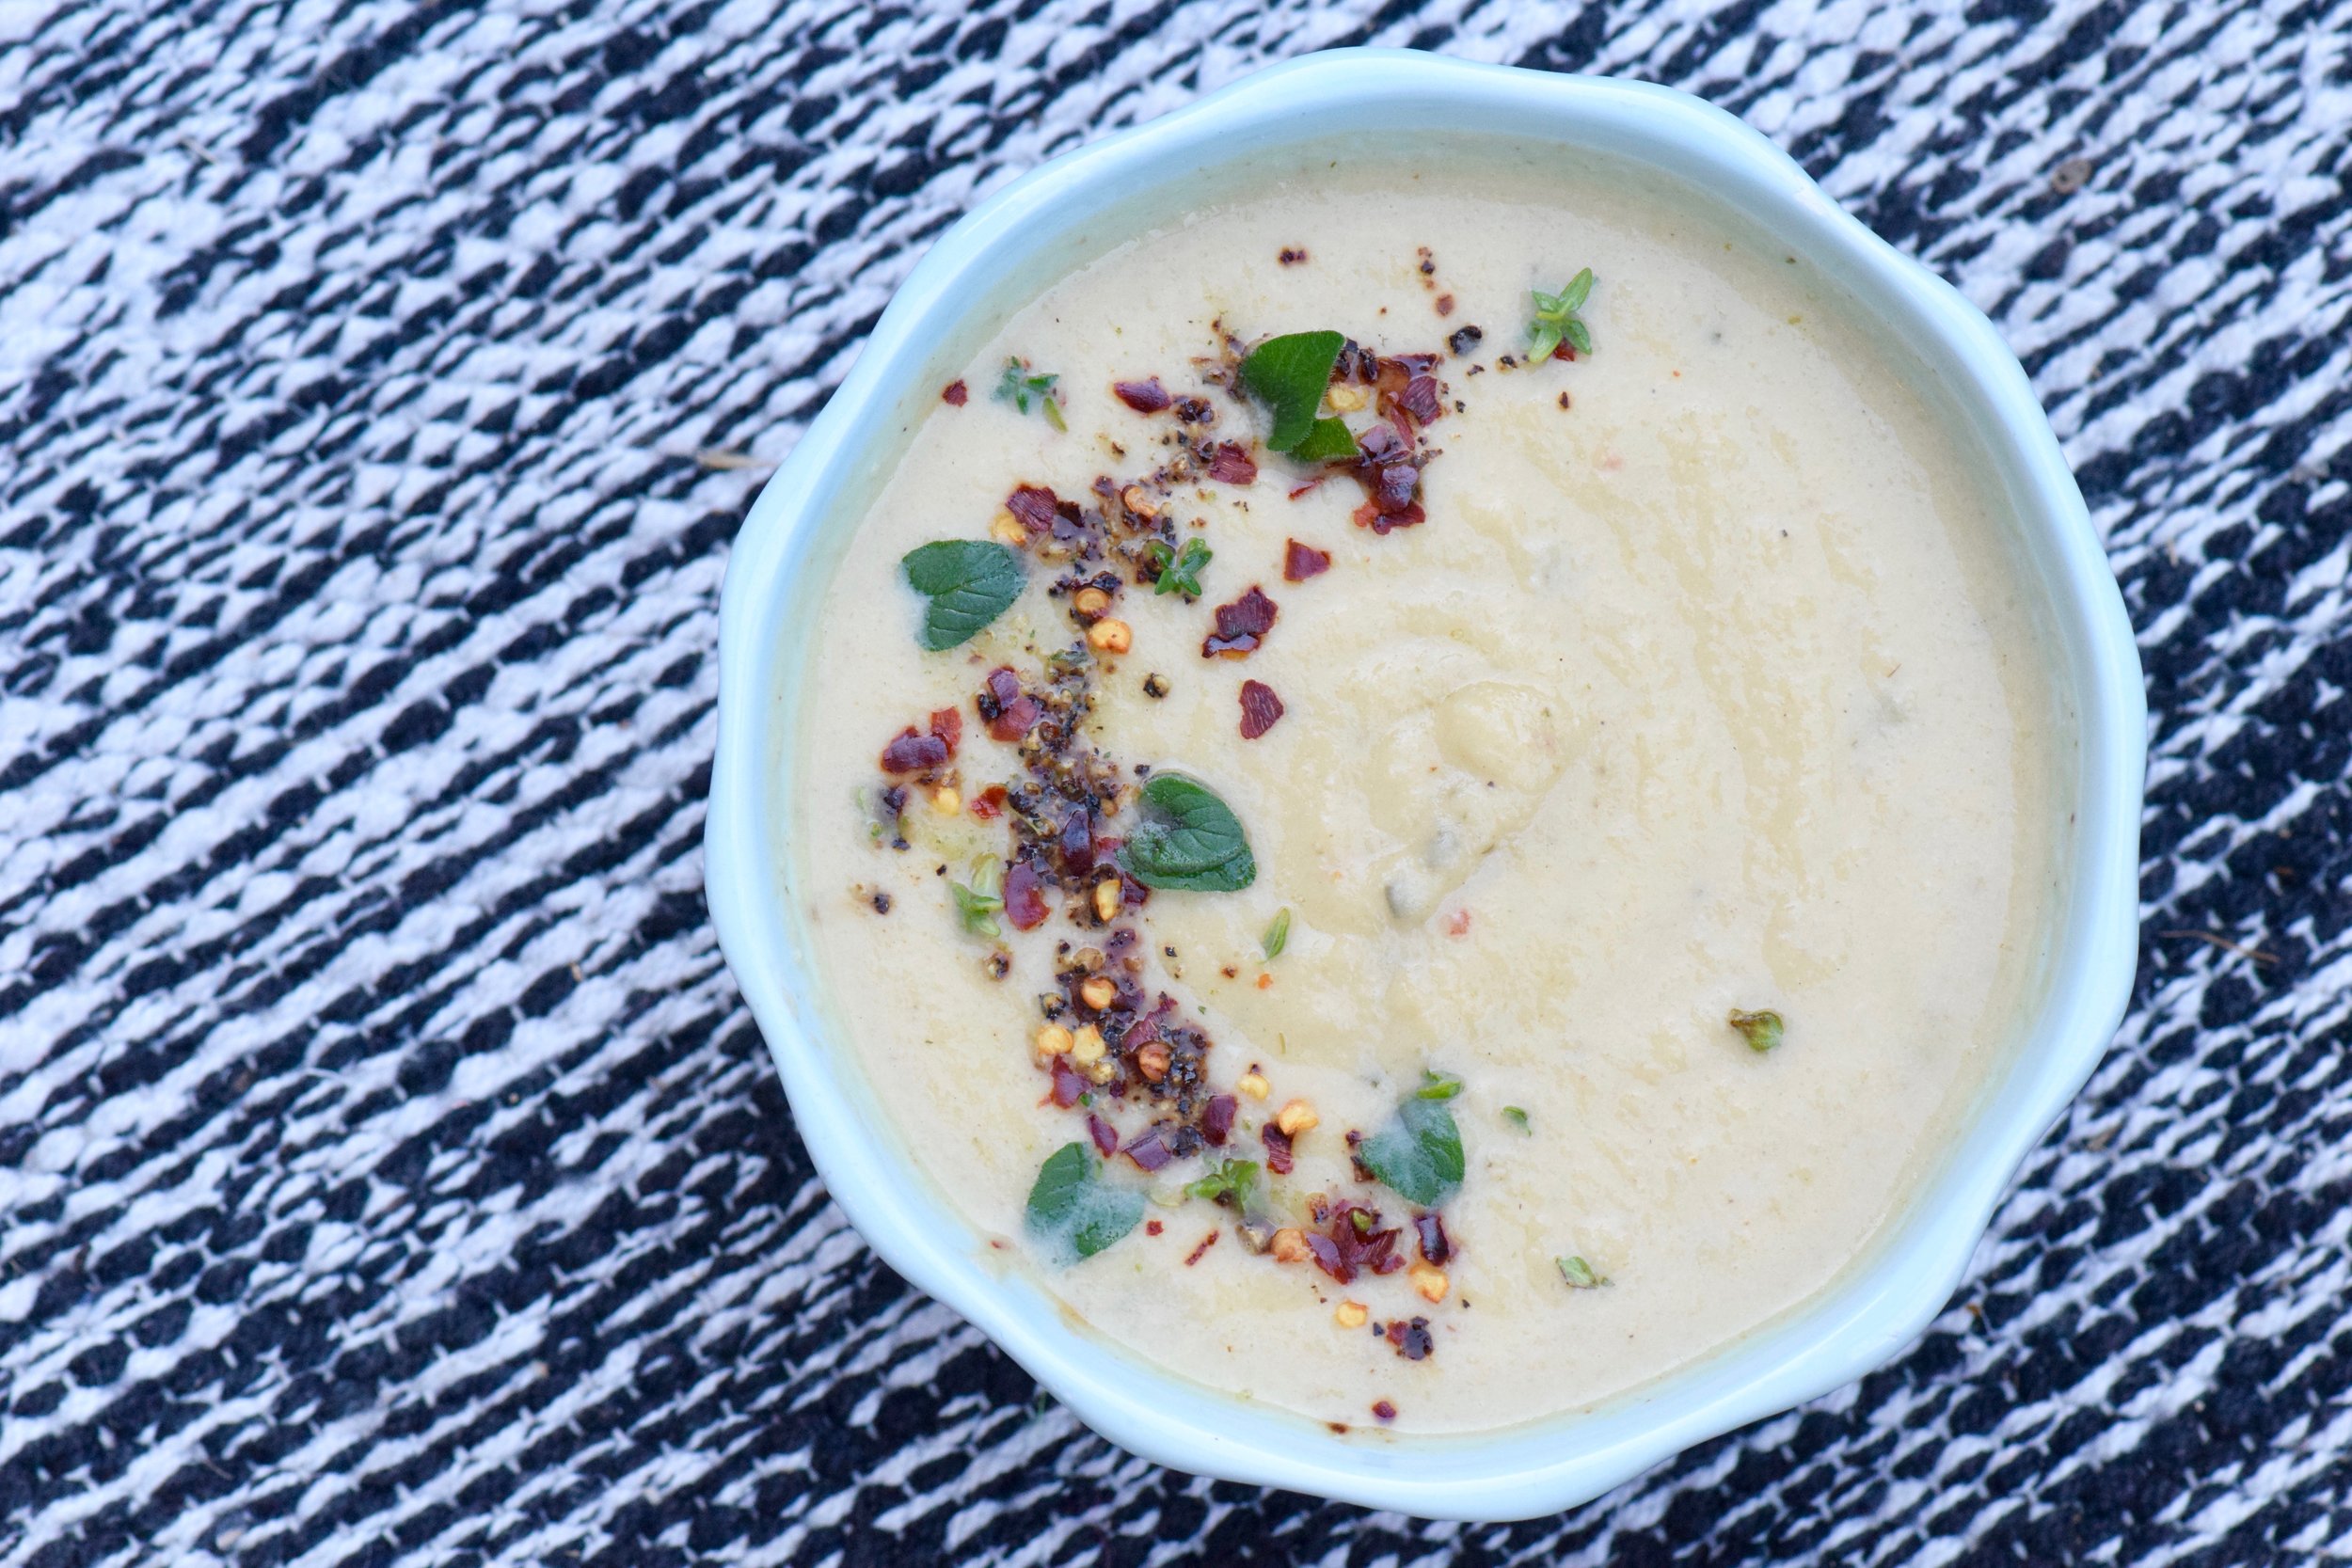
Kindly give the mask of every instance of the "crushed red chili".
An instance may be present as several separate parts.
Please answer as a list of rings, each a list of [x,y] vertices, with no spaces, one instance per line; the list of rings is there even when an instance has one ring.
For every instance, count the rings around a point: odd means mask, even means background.
[[[1211,450],[1206,471],[1209,478],[1227,483],[1245,485],[1254,482],[1258,474],[1257,465],[1248,451],[1240,445],[1229,442],[1216,445]]]
[[[1002,893],[1005,914],[1019,930],[1029,930],[1043,923],[1049,911],[1043,890],[1042,880],[1033,862],[1023,860],[1015,863],[1006,874]]]
[[[967,402],[968,390],[965,382],[960,378],[948,384],[943,390],[943,401],[952,406],[961,406]]]
[[[1266,1151],[1266,1165],[1271,1174],[1289,1175],[1294,1169],[1294,1148],[1292,1138],[1270,1122],[1261,1128],[1261,1138]]]
[[[1197,1263],[1200,1259],[1217,1241],[1219,1232],[1212,1228],[1192,1250],[1184,1260],[1185,1266],[1189,1267]]]
[[[1212,1097],[1203,1109],[1199,1125],[1202,1136],[1210,1145],[1220,1147],[1226,1143],[1233,1125],[1237,1109],[1235,1096],[1225,1094]]]
[[[1118,1132],[1110,1124],[1098,1115],[1090,1113],[1087,1118],[1088,1131],[1100,1154],[1106,1158],[1117,1149],[1119,1143]]]
[[[1280,698],[1270,687],[1254,680],[1247,680],[1241,687],[1239,698],[1242,714],[1239,728],[1243,739],[1255,739],[1266,734],[1283,715],[1285,709]]]
[[[1122,381],[1114,383],[1113,390],[1120,401],[1136,411],[1148,414],[1162,411],[1169,407],[1173,400],[1157,377],[1153,376],[1142,382]]]
[[[1399,1355],[1407,1360],[1417,1361],[1426,1358],[1434,1349],[1434,1340],[1425,1317],[1415,1317],[1408,1322],[1401,1320],[1389,1322],[1384,1336]]]
[[[880,767],[886,773],[900,775],[922,772],[945,764],[952,756],[952,748],[938,735],[918,732],[910,725],[897,737],[888,743],[881,754]]]
[[[1050,531],[1059,514],[1060,501],[1055,492],[1047,487],[1024,484],[1015,489],[1007,499],[1006,507],[1032,534]]]
[[[1372,1406],[1372,1412],[1378,1420],[1385,1422],[1392,1421],[1398,1413],[1391,1401],[1382,1400],[1375,1402]]]
[[[1277,618],[1279,606],[1253,584],[1234,602],[1216,609],[1216,631],[1204,641],[1201,653],[1204,657],[1242,658],[1259,647]]]
[[[1295,583],[1305,581],[1328,570],[1331,563],[1331,555],[1290,538],[1286,543],[1283,573],[1285,580]]]
[[[1435,1212],[1424,1212],[1415,1216],[1413,1223],[1420,1252],[1424,1260],[1434,1265],[1443,1265],[1454,1255],[1454,1249],[1440,1215]]]

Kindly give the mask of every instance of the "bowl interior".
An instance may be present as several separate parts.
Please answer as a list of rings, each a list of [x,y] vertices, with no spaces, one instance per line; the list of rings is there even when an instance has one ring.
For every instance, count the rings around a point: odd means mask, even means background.
[[[2137,827],[2145,719],[2129,626],[2074,487],[2021,371],[1988,325],[1953,292],[1868,235],[1770,145],[1718,111],[1663,89],[1351,50],[1267,71],[1163,120],[1049,165],[995,198],[945,236],[893,302],[842,388],[755,504],[729,569],[723,610],[721,731],[709,824],[709,896],[726,955],[777,1058],[802,1131],[834,1195],[886,1261],[971,1319],[1098,1431],[1145,1456],[1182,1467],[1440,1516],[1503,1517],[1550,1511],[1593,1496],[1682,1446],[1828,1390],[1898,1353],[1946,1302],[2008,1176],[2091,1069],[2123,1007],[2136,950]],[[1872,1247],[1831,1289],[1678,1372],[1590,1408],[1504,1432],[1456,1438],[1334,1433],[1320,1423],[1193,1386],[1095,1337],[961,1224],[906,1159],[848,1049],[833,1041],[787,882],[790,784],[808,629],[856,518],[897,462],[923,412],[1006,316],[1055,278],[1137,232],[1272,176],[1368,145],[1483,159],[1599,163],[1708,208],[1721,222],[1782,245],[1867,324],[2006,505],[2016,563],[2034,589],[2076,743],[2059,788],[2072,799],[2037,1008]]]

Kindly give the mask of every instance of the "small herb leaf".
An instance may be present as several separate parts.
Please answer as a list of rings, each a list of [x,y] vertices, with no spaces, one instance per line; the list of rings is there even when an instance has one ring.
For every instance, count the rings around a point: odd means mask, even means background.
[[[1292,917],[1291,911],[1286,907],[1279,911],[1266,930],[1261,942],[1265,958],[1270,961],[1279,956],[1285,949],[1290,929]]]
[[[1556,1259],[1555,1262],[1564,1279],[1571,1289],[1589,1290],[1611,1283],[1606,1277],[1598,1275],[1581,1256],[1572,1255]]]
[[[1463,1081],[1456,1075],[1433,1069],[1424,1069],[1422,1085],[1415,1091],[1415,1098],[1425,1101],[1447,1101],[1458,1096],[1464,1087]]]
[[[1522,1133],[1532,1135],[1532,1130],[1527,1111],[1515,1105],[1506,1105],[1502,1108],[1502,1116]]]
[[[1007,546],[988,541],[946,540],[921,546],[902,558],[902,571],[909,584],[928,599],[917,641],[927,650],[939,651],[961,645],[995,619],[1020,595],[1025,578],[1017,553]]]
[[[1160,773],[1151,778],[1141,789],[1141,822],[1120,849],[1120,862],[1130,874],[1149,887],[1191,891],[1235,891],[1250,885],[1257,870],[1244,830],[1229,807],[1204,785],[1177,774]]]
[[[1427,1209],[1440,1206],[1458,1188],[1465,1172],[1464,1153],[1454,1118],[1442,1101],[1422,1099],[1417,1094],[1405,1100],[1390,1127],[1359,1144],[1357,1156],[1375,1179],[1415,1205]]]
[[[1359,444],[1343,422],[1336,418],[1326,417],[1315,420],[1308,434],[1291,453],[1298,459],[1311,462],[1336,461],[1352,461],[1359,455]]]
[[[1127,1234],[1140,1219],[1145,1202],[1139,1192],[1105,1180],[1081,1143],[1073,1141],[1045,1159],[1026,1202],[1027,1231],[1066,1263],[1099,1254]]]
[[[1581,269],[1557,295],[1533,290],[1534,311],[1528,362],[1534,366],[1550,357],[1564,340],[1581,355],[1593,353],[1589,330],[1578,313],[1588,299],[1596,279],[1590,268]]]
[[[1316,424],[1316,412],[1329,382],[1331,372],[1345,341],[1337,330],[1290,334],[1266,341],[1244,360],[1239,372],[1245,388],[1268,406],[1274,422],[1267,445],[1277,451],[1291,451],[1309,438]]]
[[[1758,1053],[1769,1053],[1780,1044],[1784,1034],[1783,1021],[1776,1012],[1769,1010],[1751,1012],[1732,1008],[1726,1022],[1744,1037],[1751,1049]]]
[[[1188,1196],[1214,1201],[1228,1197],[1235,1211],[1247,1213],[1253,1196],[1260,1168],[1257,1163],[1245,1160],[1228,1160],[1209,1169],[1202,1177],[1188,1184],[1184,1190]]]
[[[993,915],[1003,909],[998,863],[992,857],[981,857],[974,863],[972,886],[952,882],[948,883],[963,930],[993,941],[1001,936],[1001,930]]]
[[[1172,593],[1182,593],[1189,598],[1198,598],[1202,593],[1198,574],[1213,560],[1214,552],[1201,538],[1195,536],[1186,539],[1181,548],[1172,548],[1161,541],[1151,542],[1150,553],[1158,569],[1154,594],[1163,595]]]
[[[1025,415],[1031,411],[1033,402],[1041,405],[1041,411],[1051,426],[1059,433],[1067,429],[1055,388],[1058,376],[1051,373],[1031,373],[1025,361],[1016,357],[1008,359],[993,395],[996,400],[1013,404],[1018,412]]]

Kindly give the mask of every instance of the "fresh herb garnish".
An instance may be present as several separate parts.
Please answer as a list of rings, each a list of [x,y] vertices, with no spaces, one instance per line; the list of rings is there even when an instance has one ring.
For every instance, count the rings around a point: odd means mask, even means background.
[[[1291,911],[1286,907],[1279,911],[1266,930],[1261,942],[1265,958],[1270,961],[1281,954],[1286,945],[1292,919]]]
[[[1424,1069],[1422,1085],[1414,1092],[1417,1099],[1427,1101],[1445,1101],[1453,1099],[1462,1092],[1464,1084],[1459,1076],[1447,1072]]]
[[[1141,823],[1123,845],[1119,857],[1126,871],[1148,887],[1178,890],[1223,892],[1243,889],[1254,880],[1256,865],[1241,824],[1227,805],[1202,784],[1177,774],[1156,773],[1140,790]]]
[[[1316,415],[1345,339],[1337,330],[1290,334],[1266,341],[1244,360],[1239,371],[1244,387],[1269,408],[1273,422],[1267,445],[1276,451],[1291,452],[1308,441],[1319,426]],[[1355,444],[1350,436],[1347,455],[1352,455]],[[1332,436],[1326,431],[1321,437],[1327,444]]]
[[[1315,420],[1307,436],[1291,452],[1302,462],[1352,462],[1360,455],[1360,448],[1356,438],[1342,420],[1327,417]]]
[[[1127,1234],[1140,1219],[1145,1202],[1140,1192],[1105,1180],[1081,1143],[1073,1141],[1045,1159],[1026,1202],[1027,1231],[1069,1262],[1090,1257],[1107,1248]]]
[[[1198,598],[1202,592],[1198,574],[1213,558],[1214,552],[1200,537],[1187,537],[1180,548],[1172,548],[1162,541],[1151,541],[1150,553],[1158,572],[1155,583],[1155,595],[1180,592],[1189,598]]]
[[[1001,935],[1001,929],[993,917],[1004,906],[1000,891],[1000,864],[994,858],[983,856],[973,862],[971,886],[950,881],[949,885],[963,930],[993,941]]]
[[[1749,1012],[1734,1008],[1728,1015],[1729,1025],[1742,1034],[1751,1049],[1759,1053],[1769,1053],[1781,1043],[1784,1031],[1783,1020],[1776,1012],[1768,1010]]]
[[[988,541],[946,540],[917,546],[902,559],[902,571],[909,584],[928,599],[918,641],[927,650],[941,651],[965,642],[1002,613],[1019,595],[1025,580],[1018,554],[1007,546]]]
[[[1573,1289],[1585,1290],[1592,1289],[1611,1283],[1606,1277],[1598,1275],[1582,1257],[1573,1255],[1555,1259],[1555,1263],[1565,1282]]]
[[[1551,356],[1564,340],[1579,354],[1590,355],[1593,351],[1589,330],[1578,313],[1587,300],[1595,280],[1590,267],[1581,270],[1557,295],[1533,290],[1534,315],[1531,325],[1532,342],[1527,361],[1537,365]]]
[[[1051,373],[1030,373],[1026,361],[1013,357],[1008,359],[993,395],[996,400],[1013,404],[1021,414],[1029,414],[1033,401],[1040,404],[1048,423],[1058,432],[1066,432],[1067,427],[1055,388],[1058,376]]]
[[[1229,1199],[1237,1212],[1248,1212],[1260,1169],[1256,1162],[1245,1160],[1227,1160],[1208,1169],[1202,1177],[1186,1185],[1184,1192],[1190,1196],[1211,1200]]]
[[[1388,1128],[1359,1144],[1356,1156],[1375,1179],[1409,1201],[1424,1209],[1439,1207],[1459,1186],[1465,1172],[1464,1154],[1456,1123],[1441,1099],[1422,1099],[1418,1091],[1402,1101],[1395,1118]]]
[[[1532,1132],[1528,1113],[1523,1109],[1515,1105],[1506,1105],[1502,1108],[1502,1116],[1522,1133],[1532,1135]]]

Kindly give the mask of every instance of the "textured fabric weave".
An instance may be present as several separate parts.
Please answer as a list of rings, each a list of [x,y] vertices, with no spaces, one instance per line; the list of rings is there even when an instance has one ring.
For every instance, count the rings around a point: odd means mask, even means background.
[[[0,1564],[1270,1563],[2299,1563],[2352,1556],[2352,6],[2314,4],[1383,4],[989,0],[957,10],[736,1],[0,0]],[[961,1323],[880,1267],[816,1185],[759,1041],[721,964],[699,896],[718,581],[759,471],[698,464],[699,450],[784,455],[924,245],[977,198],[1058,149],[1174,106],[1269,59],[1354,40],[1666,81],[1727,105],[1791,151],[1844,203],[1984,307],[2023,357],[2075,466],[2140,634],[2154,711],[2140,978],[2132,1015],[2088,1092],[2027,1164],[1962,1291],[1919,1348],[1853,1388],[1687,1453],[1581,1512],[1511,1528],[1435,1526],[1162,1472],[1094,1439]]]

